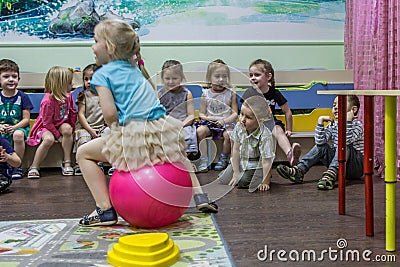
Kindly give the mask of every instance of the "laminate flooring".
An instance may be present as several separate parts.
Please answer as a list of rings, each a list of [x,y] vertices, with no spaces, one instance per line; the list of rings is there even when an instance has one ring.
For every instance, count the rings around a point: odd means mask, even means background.
[[[368,237],[365,233],[365,206],[363,181],[348,182],[346,188],[346,215],[338,215],[338,190],[320,191],[316,189],[316,183],[325,167],[315,165],[305,177],[305,183],[297,185],[279,177],[274,166],[271,191],[251,193],[244,189],[234,189],[217,201],[219,208],[219,213],[215,217],[224,239],[232,255],[237,266],[265,266],[269,265],[310,266],[399,266],[400,258],[400,232],[398,227],[396,232],[396,252],[387,254],[385,240],[385,182],[381,179],[374,176],[374,237]],[[42,178],[35,180],[22,179],[14,181],[9,191],[0,195],[0,220],[56,219],[61,218],[78,218],[94,210],[94,203],[86,184],[81,176],[63,177],[60,169],[41,169]],[[207,184],[215,180],[218,172],[211,171],[197,175],[202,184]],[[396,220],[400,220],[400,209],[398,204]],[[397,184],[396,192],[399,197],[400,190]]]

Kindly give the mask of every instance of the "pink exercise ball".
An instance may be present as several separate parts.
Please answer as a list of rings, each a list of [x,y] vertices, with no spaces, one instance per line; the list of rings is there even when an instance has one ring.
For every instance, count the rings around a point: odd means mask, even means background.
[[[134,171],[129,172],[115,171],[111,177],[109,189],[112,204],[119,215],[131,225],[143,228],[157,228],[168,225],[176,221],[184,214],[188,207],[192,196],[192,184],[190,176],[182,163],[176,162],[150,166],[146,166]]]

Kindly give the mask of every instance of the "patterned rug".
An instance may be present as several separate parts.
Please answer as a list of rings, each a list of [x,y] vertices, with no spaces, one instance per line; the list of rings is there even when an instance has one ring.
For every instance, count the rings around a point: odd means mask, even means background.
[[[28,266],[55,267],[110,266],[106,259],[108,250],[112,249],[113,244],[117,243],[120,236],[148,232],[166,232],[169,236],[180,249],[181,258],[173,267],[194,266],[235,266],[233,259],[224,244],[223,238],[212,215],[197,213],[183,215],[177,222],[168,226],[154,230],[133,228],[122,220],[117,225],[85,228],[77,226],[77,219],[44,220],[24,221],[14,221],[0,222],[0,267]]]

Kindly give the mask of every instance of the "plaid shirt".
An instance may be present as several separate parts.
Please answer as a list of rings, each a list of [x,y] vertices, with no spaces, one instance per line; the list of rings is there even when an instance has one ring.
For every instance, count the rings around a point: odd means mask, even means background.
[[[231,138],[234,142],[240,144],[240,166],[241,170],[246,170],[262,168],[262,159],[270,158],[274,159],[275,155],[275,146],[272,135],[271,131],[266,127],[262,124],[254,131],[250,134],[247,134],[246,130],[242,129],[239,121],[235,126],[235,127],[232,133]]]

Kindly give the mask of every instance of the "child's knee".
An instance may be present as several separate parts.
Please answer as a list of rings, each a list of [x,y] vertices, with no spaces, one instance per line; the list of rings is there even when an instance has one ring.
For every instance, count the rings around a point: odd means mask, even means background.
[[[73,132],[73,128],[70,124],[66,123],[64,123],[60,128],[60,133],[64,136],[72,136]]]
[[[201,140],[207,137],[210,133],[210,132],[208,128],[204,126],[199,126],[201,127],[197,128],[197,135],[199,140]]]
[[[14,143],[26,142],[25,141],[25,136],[24,132],[23,132],[19,130],[18,130],[16,131],[15,131],[13,135],[13,139]]]
[[[43,135],[42,140],[43,145],[49,146],[53,145],[55,141],[55,137],[52,135]]]

